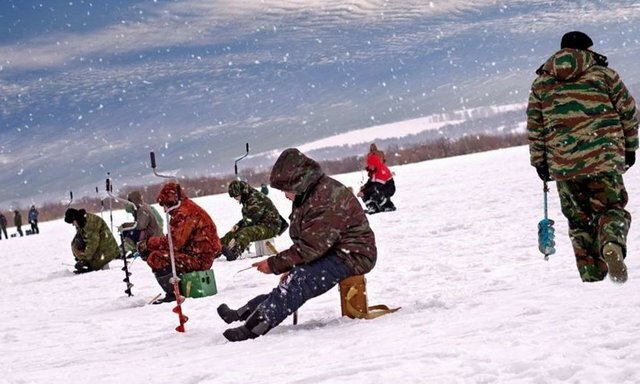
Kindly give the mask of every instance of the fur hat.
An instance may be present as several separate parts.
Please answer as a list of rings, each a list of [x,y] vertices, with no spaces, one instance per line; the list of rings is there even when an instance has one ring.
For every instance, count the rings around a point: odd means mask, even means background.
[[[170,207],[175,205],[184,197],[182,189],[180,185],[174,182],[167,182],[163,187],[159,193],[156,200],[160,206],[166,207]]]
[[[86,211],[83,209],[77,210],[73,208],[68,208],[65,213],[65,216],[64,221],[67,223],[72,224],[74,220],[75,220],[78,225],[79,226],[83,228],[86,222],[86,216],[85,218]]]
[[[582,32],[578,31],[572,31],[567,33],[562,37],[561,42],[561,49],[568,48],[586,50],[590,49],[593,45],[592,39],[586,34]]]

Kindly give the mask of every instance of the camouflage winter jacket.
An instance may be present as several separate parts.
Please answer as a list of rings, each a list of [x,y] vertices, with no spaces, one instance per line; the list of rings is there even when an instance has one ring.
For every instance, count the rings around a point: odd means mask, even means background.
[[[202,258],[207,269],[211,266],[213,260],[221,255],[221,243],[217,231],[216,225],[206,211],[186,196],[180,186],[170,181],[162,189],[156,199],[161,206],[173,206],[178,202],[176,191],[180,190],[181,199],[180,206],[170,212],[171,217],[169,223],[172,241],[175,251]],[[154,236],[147,240],[147,246],[150,251],[158,250],[163,251],[169,251],[168,236],[158,237]]]
[[[318,163],[304,155],[296,149],[287,149],[280,156],[273,167],[270,177],[271,187],[287,192],[292,192],[296,194],[290,218],[289,234],[293,242],[291,247],[268,259],[269,268],[276,274],[288,271],[295,265],[310,263],[323,256],[332,249],[356,275],[369,272],[375,266],[377,255],[375,237],[364,212],[356,197],[342,184],[324,174]]]
[[[132,223],[130,222],[122,224],[122,227],[126,228],[131,227],[135,224],[135,229],[142,232],[141,240],[147,239],[153,236],[163,236],[163,231],[161,225],[157,220],[155,212],[152,207],[151,207],[143,201],[141,194],[137,191],[133,191],[127,195],[128,202],[132,203],[135,208],[132,213],[136,222]]]
[[[261,224],[278,233],[281,223],[280,215],[272,201],[265,195],[259,191],[253,188],[247,183],[243,181],[233,180],[229,187],[229,193],[231,197],[241,196],[240,201],[242,205],[242,219],[236,225],[240,228]]]
[[[530,147],[530,160],[534,167],[548,166],[551,179],[562,180],[572,179],[576,177],[604,173],[624,173],[625,151],[635,151],[638,147],[638,122],[635,103],[619,76],[615,71],[606,67],[606,58],[591,51],[571,49],[562,49],[553,55],[538,71],[538,78],[534,81],[531,89],[527,111],[527,128]]]
[[[120,250],[116,241],[111,231],[104,220],[95,214],[85,213],[86,222],[83,227],[77,229],[77,233],[79,234],[86,245],[84,251],[79,258],[88,262],[94,270],[100,269],[106,264],[115,258],[120,255]]]

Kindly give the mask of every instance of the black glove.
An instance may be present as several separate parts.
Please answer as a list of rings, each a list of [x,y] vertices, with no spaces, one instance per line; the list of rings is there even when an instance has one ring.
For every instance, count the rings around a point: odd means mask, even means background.
[[[636,155],[635,157],[635,151],[626,151],[625,154],[625,163],[626,169],[628,169],[635,164]]]
[[[548,166],[545,164],[542,165],[537,167],[536,166],[536,170],[538,175],[541,180],[546,182],[551,181]]]

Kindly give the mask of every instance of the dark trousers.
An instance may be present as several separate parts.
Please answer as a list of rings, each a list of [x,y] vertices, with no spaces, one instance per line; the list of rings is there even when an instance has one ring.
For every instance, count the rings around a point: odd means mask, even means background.
[[[128,238],[132,240],[134,243],[138,243],[140,240],[141,232],[142,231],[133,229],[134,230],[126,230],[122,232],[124,238]]]
[[[31,220],[30,222],[31,226],[31,230],[32,234],[38,234],[39,232],[39,230],[37,220]]]
[[[22,231],[20,226],[16,226],[16,230],[22,238],[23,234],[23,231]]]
[[[297,266],[291,269],[289,276],[268,294],[260,295],[249,301],[246,305],[252,313],[257,310],[272,328],[278,325],[310,299],[326,292],[332,288],[342,280],[354,274],[335,253],[335,251],[329,251],[326,255],[311,263]]]
[[[390,208],[395,209],[394,205],[390,198],[394,195],[396,190],[394,180],[390,179],[384,184],[378,182],[368,181],[363,185],[362,190],[363,195],[362,199],[366,206],[371,210],[378,211],[388,209]]]
[[[5,239],[8,239],[7,230],[6,231],[6,226],[4,227],[0,227],[1,232],[3,233],[4,233]],[[1,233],[0,234],[0,240],[1,238]]]

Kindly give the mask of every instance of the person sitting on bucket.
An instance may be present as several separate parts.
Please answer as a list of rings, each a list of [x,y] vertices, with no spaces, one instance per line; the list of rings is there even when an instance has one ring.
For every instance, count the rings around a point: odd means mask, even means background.
[[[169,211],[170,218],[169,225],[177,275],[197,271],[205,271],[211,268],[214,259],[221,255],[221,246],[217,231],[216,225],[206,211],[186,196],[180,185],[173,182],[167,182],[157,196],[157,202],[164,208],[165,212],[179,203],[178,207]],[[172,272],[168,236],[153,236],[148,239],[138,243],[138,248],[143,258],[151,268],[159,284],[166,294],[164,298],[157,300],[154,304],[176,301],[171,280],[173,276]]]
[[[92,213],[88,213],[83,209],[77,210],[73,208],[66,209],[64,221],[67,223],[73,224],[76,229],[76,233],[71,245],[73,254],[76,260],[75,269],[74,273],[83,273],[100,270],[108,263],[119,255],[120,251],[117,243],[111,231],[105,221],[100,217]]]
[[[125,251],[130,252],[136,251],[137,243],[145,240],[153,236],[163,236],[162,224],[157,221],[154,209],[143,201],[142,195],[139,191],[135,190],[127,194],[127,203],[125,203],[125,210],[133,215],[135,221],[124,223],[118,226],[118,231],[123,233],[125,245]]]
[[[247,182],[235,180],[230,183],[228,190],[229,196],[237,200],[242,206],[242,219],[232,227],[232,229],[221,238],[222,248],[222,252],[229,261],[235,260],[241,255],[251,242],[272,238],[284,232],[288,226],[287,222],[280,215],[274,204],[268,197],[252,187]]]
[[[241,341],[258,337],[265,334],[298,309],[309,299],[323,294],[347,277],[367,273],[374,267],[377,257],[375,236],[357,198],[341,183],[325,175],[319,164],[296,149],[287,149],[277,159],[270,176],[271,187],[283,191],[292,204],[289,233],[293,243],[290,248],[252,265],[259,271],[266,274],[282,274],[279,285],[269,293],[257,296],[235,311],[223,303],[216,310],[225,323],[245,321],[243,325],[225,330],[223,336],[230,341]]]

